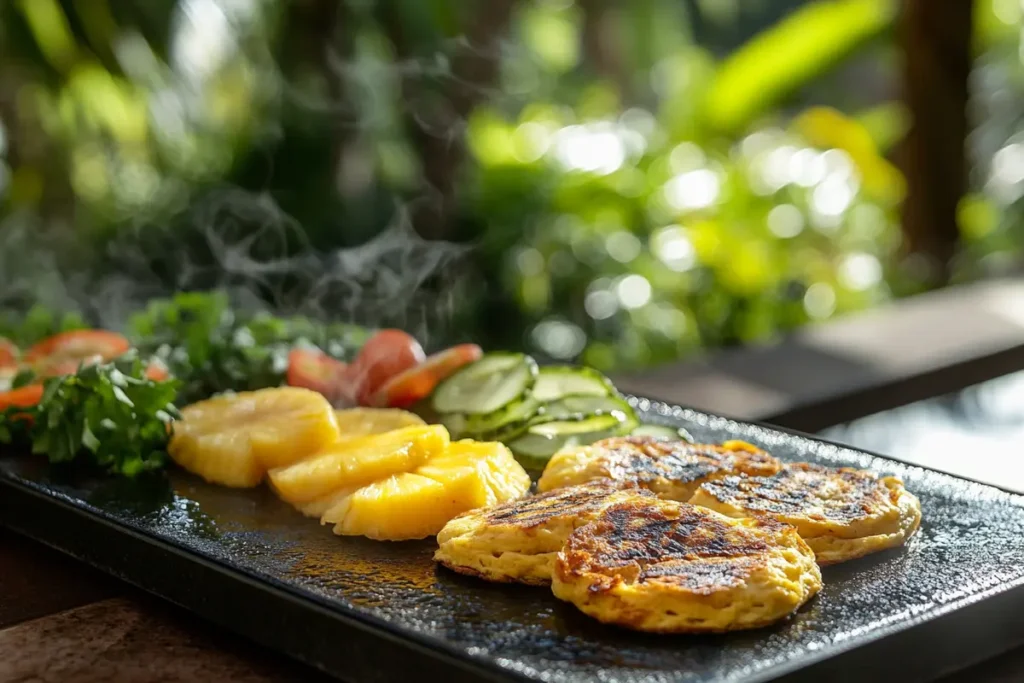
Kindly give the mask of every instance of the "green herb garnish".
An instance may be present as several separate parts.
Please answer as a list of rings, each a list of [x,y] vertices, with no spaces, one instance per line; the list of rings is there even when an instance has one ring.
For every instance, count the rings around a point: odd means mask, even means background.
[[[32,453],[45,455],[53,463],[84,459],[90,460],[105,471],[131,477],[146,471],[162,468],[166,463],[166,448],[171,434],[170,425],[178,413],[173,405],[180,384],[177,380],[155,381],[145,377],[145,366],[133,351],[111,362],[82,367],[74,374],[45,380],[43,398],[33,408],[9,408],[0,415],[0,442],[30,445]]]
[[[130,334],[143,355],[155,355],[165,363],[172,374],[183,382],[179,399],[189,402],[227,391],[244,391],[282,385],[288,366],[288,352],[298,345],[313,345],[338,359],[348,359],[370,334],[362,327],[344,324],[324,324],[300,317],[281,318],[262,313],[248,316],[232,309],[223,293],[181,293],[173,298],[152,301],[143,312],[133,317],[129,326]]]

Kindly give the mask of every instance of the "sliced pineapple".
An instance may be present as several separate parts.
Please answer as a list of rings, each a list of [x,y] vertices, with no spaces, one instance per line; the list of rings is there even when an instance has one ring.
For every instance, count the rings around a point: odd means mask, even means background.
[[[342,440],[387,432],[411,426],[425,425],[424,421],[418,415],[404,410],[383,408],[354,408],[350,409],[337,410],[335,413],[340,435]]]
[[[182,409],[182,419],[175,422],[173,434],[168,450],[173,459],[183,467],[214,483],[237,487],[251,487],[261,482],[268,468],[286,465],[305,457],[339,438],[335,415],[328,401],[318,393],[297,387],[280,387],[218,397],[195,403]]]
[[[293,504],[308,503],[330,495],[344,488],[365,485],[392,475],[413,470],[433,455],[444,451],[450,441],[447,430],[440,424],[408,427],[349,441],[343,440],[330,445],[313,455],[290,466],[271,470],[269,474],[271,485],[282,499]]]
[[[499,443],[457,441],[412,472],[395,474],[354,491],[336,496],[334,504],[323,513],[321,523],[334,524],[334,533],[341,535],[361,535],[380,540],[407,540],[424,538],[436,534],[450,519],[467,510],[493,505],[522,496],[530,487],[530,479],[505,446]],[[307,511],[316,512],[318,506]]]
[[[455,453],[471,453],[484,459],[487,463],[486,476],[498,502],[503,502],[521,497],[528,491],[532,483],[530,477],[504,444],[496,442],[482,442],[470,440],[463,440],[453,444]]]
[[[448,494],[445,485],[433,479],[413,473],[401,473],[370,484],[345,497],[322,516],[322,523],[335,523],[334,532],[339,535],[360,535],[379,540],[407,540],[424,538],[436,533],[448,519],[456,514],[456,504]]]
[[[520,497],[531,485],[531,480],[523,468],[519,465],[505,445],[495,442],[481,442],[470,440],[462,440],[450,444],[445,453],[436,456],[417,469],[416,473],[446,484],[462,501],[461,506],[464,510],[490,506],[500,502]]]
[[[359,487],[345,488],[339,491],[334,492],[307,502],[295,503],[293,505],[296,509],[304,515],[312,518],[321,519],[325,512],[340,503],[343,499],[356,491]]]
[[[175,425],[173,436],[168,448],[170,455],[181,467],[202,477],[206,481],[231,487],[254,487],[263,480],[266,469],[254,456],[248,440],[244,434],[236,432],[220,433],[216,432],[204,433],[196,429],[184,427],[184,421],[177,421]]]

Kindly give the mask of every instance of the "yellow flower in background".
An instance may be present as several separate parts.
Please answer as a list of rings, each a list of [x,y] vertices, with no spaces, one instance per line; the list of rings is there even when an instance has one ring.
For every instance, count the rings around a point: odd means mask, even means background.
[[[899,170],[882,156],[867,129],[857,121],[832,108],[824,107],[814,107],[805,111],[794,120],[793,126],[810,144],[823,149],[840,149],[849,156],[859,171],[863,188],[869,194],[883,201],[894,204],[902,201],[906,191],[905,179]]]

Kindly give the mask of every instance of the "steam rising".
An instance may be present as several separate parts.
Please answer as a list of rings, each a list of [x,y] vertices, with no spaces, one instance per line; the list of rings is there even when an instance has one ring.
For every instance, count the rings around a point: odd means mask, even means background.
[[[423,239],[412,229],[411,210],[442,205],[444,193],[420,175],[404,189],[390,226],[370,241],[357,247],[324,252],[314,249],[302,227],[267,194],[233,188],[216,190],[167,223],[125,226],[97,252],[90,239],[69,245],[71,231],[59,230],[59,237],[47,242],[35,221],[14,215],[0,225],[0,310],[25,310],[37,303],[59,312],[77,311],[93,324],[110,329],[123,329],[130,315],[144,307],[149,299],[186,291],[219,289],[228,292],[235,305],[245,309],[264,309],[282,315],[301,314],[329,321],[355,322],[373,327],[398,326],[419,337],[426,346],[445,335],[465,280],[467,246]],[[367,43],[346,54],[340,45],[326,45],[324,63],[333,82],[326,88],[297,83],[277,72],[264,51],[252,56],[263,72],[262,93],[295,107],[330,118],[331,125],[368,143],[384,130],[390,139],[401,128],[403,115],[420,132],[450,148],[464,134],[465,118],[474,103],[503,97],[495,82],[500,63],[521,58],[513,44],[501,38],[507,16],[477,35],[446,39],[429,55],[386,55]],[[199,10],[221,12],[219,2],[188,2],[179,23],[203,31],[176,48],[174,67],[183,73],[210,59],[202,50],[229,37],[235,49],[247,42],[224,32],[244,32],[245,21],[198,21]],[[353,165],[343,152],[338,160],[338,176],[367,171],[367,163]],[[337,230],[344,230],[345,216],[337,216]],[[460,68],[473,61],[485,68]],[[338,186],[344,193],[345,179],[339,177]]]
[[[0,227],[5,248],[0,253],[0,309],[24,310],[37,303],[61,312],[77,311],[94,324],[109,329],[123,329],[130,315],[144,307],[149,299],[184,291],[218,289],[228,292],[236,306],[248,310],[267,310],[281,315],[302,314],[328,321],[354,322],[373,327],[393,326],[405,329],[427,344],[443,335],[453,312],[468,247],[447,242],[425,241],[414,232],[403,209],[398,211],[392,224],[371,241],[353,248],[322,252],[312,249],[301,227],[268,196],[233,189],[221,191],[187,211],[180,224],[140,226],[118,237],[93,263],[93,269],[61,267],[62,254],[45,244],[33,222],[13,217]]]

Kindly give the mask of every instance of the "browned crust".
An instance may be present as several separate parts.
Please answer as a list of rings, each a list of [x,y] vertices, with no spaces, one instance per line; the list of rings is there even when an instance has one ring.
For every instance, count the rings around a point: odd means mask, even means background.
[[[632,584],[651,581],[696,595],[710,595],[718,591],[738,587],[752,570],[767,563],[765,552],[769,547],[764,534],[755,530],[781,531],[792,528],[770,519],[761,519],[733,522],[707,510],[684,504],[672,504],[660,501],[638,500],[612,506],[591,523],[579,529],[570,536],[556,564],[560,579],[568,582],[585,575],[591,579],[590,593],[608,592],[624,582]]]
[[[604,475],[613,480],[646,486],[659,481],[684,484],[732,474],[741,474],[749,476],[771,476],[782,468],[781,462],[766,452],[746,442],[730,441],[719,445],[707,444],[693,444],[683,441],[672,441],[650,436],[625,436],[601,440],[591,445],[592,449],[601,453],[600,464]]]
[[[604,501],[608,496],[621,490],[634,488],[627,483],[604,481],[595,481],[576,486],[566,487],[503,504],[484,511],[484,520],[487,525],[514,525],[526,531],[539,527],[554,518],[596,514],[604,506]],[[650,496],[650,493],[641,489],[634,489],[637,496]]]
[[[905,490],[901,487],[889,487],[873,473],[852,468],[831,468],[809,463],[796,463],[785,466],[776,476],[749,478],[732,476],[703,484],[702,491],[720,502],[754,513],[792,517],[804,517],[815,521],[848,524],[892,505],[898,505],[899,496]],[[809,513],[808,508],[822,508],[822,513]]]

